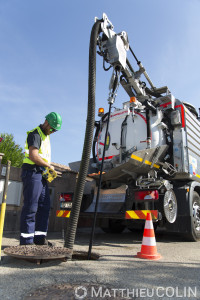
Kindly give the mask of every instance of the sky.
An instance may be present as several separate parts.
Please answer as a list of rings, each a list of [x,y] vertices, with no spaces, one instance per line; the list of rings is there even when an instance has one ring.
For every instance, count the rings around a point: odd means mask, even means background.
[[[65,165],[81,159],[87,115],[89,46],[90,36],[95,17],[101,19],[104,12],[113,24],[116,34],[124,30],[128,33],[130,45],[137,57],[142,63],[155,86],[159,87],[167,85],[174,96],[183,101],[191,103],[197,110],[200,106],[200,33],[200,0],[103,0],[99,1],[91,0],[0,0],[0,129],[0,133],[13,133],[16,144],[24,148],[26,132],[43,123],[46,115],[51,111],[55,111],[61,114],[63,120],[62,129],[58,132],[51,135],[52,155],[53,162]],[[112,71],[104,72],[102,58],[97,54],[96,103],[96,110],[101,107],[108,111],[108,103],[109,83]],[[129,100],[128,96],[120,86],[114,106],[121,108],[122,103]],[[135,62],[131,57],[130,61],[136,71]]]

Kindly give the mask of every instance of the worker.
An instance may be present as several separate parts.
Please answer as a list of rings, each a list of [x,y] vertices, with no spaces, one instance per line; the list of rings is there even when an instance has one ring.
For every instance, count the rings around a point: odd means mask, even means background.
[[[50,208],[50,195],[47,180],[42,175],[45,167],[54,170],[54,168],[51,164],[51,158],[50,135],[55,132],[61,129],[62,119],[59,113],[51,112],[45,118],[45,122],[34,129],[27,132],[27,137],[25,145],[25,157],[23,161],[21,177],[23,184],[23,189],[24,203],[21,214],[20,231],[20,245],[44,245],[53,246],[46,238],[47,233]]]

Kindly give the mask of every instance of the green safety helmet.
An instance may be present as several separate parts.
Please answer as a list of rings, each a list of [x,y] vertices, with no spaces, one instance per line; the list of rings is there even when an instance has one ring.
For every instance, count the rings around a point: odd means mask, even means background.
[[[55,112],[52,112],[47,115],[45,117],[51,127],[56,130],[60,130],[61,128],[62,123],[62,119],[60,115],[61,114],[59,114]]]

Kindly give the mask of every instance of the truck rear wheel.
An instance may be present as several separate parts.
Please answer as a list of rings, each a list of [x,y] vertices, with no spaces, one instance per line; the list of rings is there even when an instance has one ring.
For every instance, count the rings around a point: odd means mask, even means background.
[[[124,230],[126,226],[122,224],[121,220],[119,220],[109,219],[108,226],[109,227],[101,227],[102,230],[106,233],[122,233]]]
[[[198,193],[194,191],[193,196],[192,203],[192,207],[191,224],[191,232],[190,237],[189,235],[190,240],[195,241],[199,241],[200,239],[200,197]]]

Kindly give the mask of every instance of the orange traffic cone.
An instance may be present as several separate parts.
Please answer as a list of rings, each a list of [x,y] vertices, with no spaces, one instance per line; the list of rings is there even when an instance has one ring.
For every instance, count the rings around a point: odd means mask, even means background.
[[[161,258],[161,255],[158,253],[157,252],[156,242],[155,237],[153,224],[152,220],[151,213],[147,213],[143,237],[141,249],[141,252],[138,252],[136,257],[141,258],[153,260],[157,260]]]

